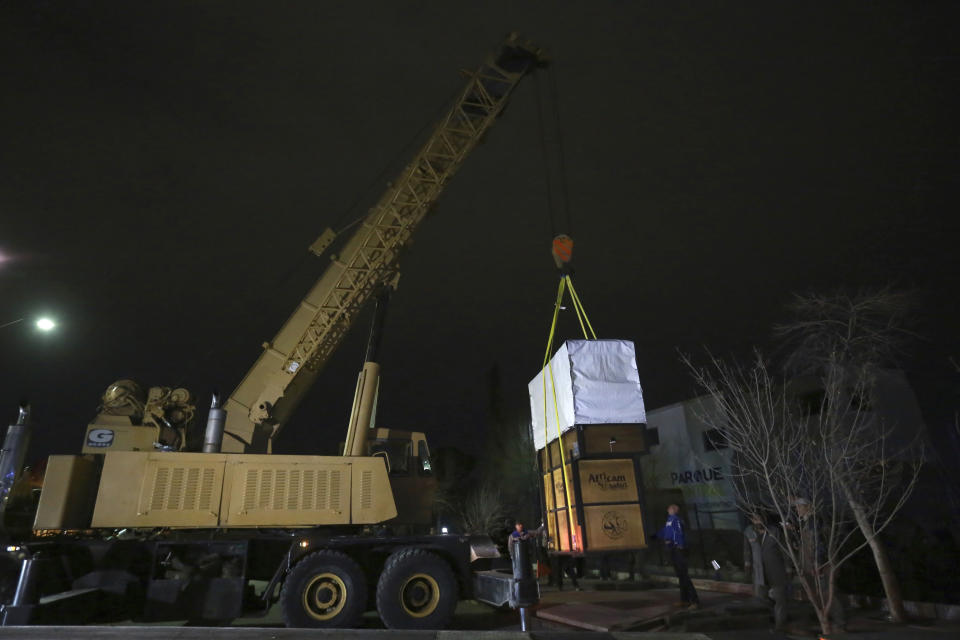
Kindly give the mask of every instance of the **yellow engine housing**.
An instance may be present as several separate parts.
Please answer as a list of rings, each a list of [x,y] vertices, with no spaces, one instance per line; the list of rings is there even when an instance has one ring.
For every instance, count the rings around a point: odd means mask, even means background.
[[[381,457],[355,457],[118,451],[105,454],[90,526],[94,528],[187,528],[292,527],[381,523],[396,517],[397,512],[385,463]],[[36,522],[43,529],[57,529],[56,515],[45,513],[41,503]]]

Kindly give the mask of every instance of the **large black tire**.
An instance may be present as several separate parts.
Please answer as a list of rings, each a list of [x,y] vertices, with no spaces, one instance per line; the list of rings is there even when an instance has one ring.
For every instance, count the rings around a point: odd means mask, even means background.
[[[442,629],[449,623],[459,599],[459,591],[455,576],[447,562],[435,554],[421,549],[404,549],[396,552],[387,559],[377,585],[376,598],[378,612],[384,624],[390,629]]]
[[[365,576],[357,563],[345,554],[334,551],[325,550],[313,553],[298,562],[286,577],[280,598],[282,615],[287,627],[332,628],[348,628],[357,626],[366,608],[368,594]]]

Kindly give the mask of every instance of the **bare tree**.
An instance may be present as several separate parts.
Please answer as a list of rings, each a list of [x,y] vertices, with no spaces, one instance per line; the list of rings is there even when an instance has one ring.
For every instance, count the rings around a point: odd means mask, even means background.
[[[872,370],[892,364],[903,354],[906,342],[914,335],[906,326],[913,306],[913,293],[884,289],[865,290],[853,295],[795,294],[788,308],[792,318],[789,322],[775,326],[775,333],[782,341],[782,347],[786,352],[784,368],[791,374],[821,374],[826,367],[838,365],[851,370]]]
[[[495,365],[487,372],[488,404],[488,415],[484,445],[480,459],[482,470],[480,481],[498,487],[503,501],[503,509],[507,515],[532,526],[541,517],[538,490],[539,475],[535,448],[530,424],[529,403],[525,393],[505,393],[499,367]]]
[[[796,295],[789,306],[793,316],[791,321],[775,328],[788,350],[784,368],[791,375],[813,374],[821,379],[829,406],[824,407],[826,415],[837,425],[863,421],[863,403],[874,395],[877,375],[881,368],[893,364],[902,353],[907,340],[913,335],[906,327],[912,307],[912,294],[885,289],[861,291],[855,295],[838,294],[832,295],[808,294]],[[902,623],[906,618],[898,580],[872,520],[864,510],[864,503],[883,493],[883,487],[862,483],[870,474],[872,464],[890,464],[890,450],[876,450],[877,438],[853,428],[854,435],[865,439],[858,445],[863,448],[853,460],[842,459],[851,474],[861,474],[860,483],[849,480],[840,485],[858,526],[871,549],[887,598],[891,619]],[[886,429],[885,425],[874,425],[872,429]],[[889,437],[881,440],[889,445]]]
[[[491,535],[502,525],[505,516],[503,506],[501,492],[490,483],[483,483],[477,487],[467,498],[459,512],[460,519],[465,533],[478,535],[482,534]]]
[[[687,358],[683,358],[697,382],[714,400],[713,411],[705,411],[699,418],[716,430],[733,452],[734,484],[740,508],[749,513],[774,510],[782,525],[782,550],[800,578],[803,589],[814,608],[824,634],[833,632],[830,612],[837,597],[835,585],[839,568],[873,540],[856,536],[862,521],[869,525],[873,538],[889,524],[915,485],[919,465],[893,464],[888,452],[888,434],[862,402],[850,400],[866,397],[862,381],[851,388],[845,375],[826,376],[823,380],[824,392],[820,406],[809,410],[798,401],[789,386],[775,379],[759,352],[747,369],[711,356],[709,366],[699,369]],[[798,496],[809,500],[810,517],[800,524],[791,509]]]

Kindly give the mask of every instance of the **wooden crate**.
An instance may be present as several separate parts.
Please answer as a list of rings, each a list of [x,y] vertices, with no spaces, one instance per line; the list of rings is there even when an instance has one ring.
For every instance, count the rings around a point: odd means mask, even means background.
[[[550,553],[578,555],[593,552],[624,552],[642,549],[647,546],[643,510],[643,492],[640,459],[647,451],[644,437],[645,425],[631,424],[577,425],[538,451],[538,465],[540,470],[542,507],[551,543]]]

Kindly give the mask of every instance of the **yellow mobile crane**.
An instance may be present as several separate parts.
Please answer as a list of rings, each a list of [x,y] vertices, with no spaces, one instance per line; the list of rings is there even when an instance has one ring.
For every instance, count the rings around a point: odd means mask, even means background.
[[[361,370],[342,456],[271,455],[273,441],[369,299],[396,283],[401,252],[452,176],[501,113],[518,81],[545,61],[540,49],[512,34],[495,54],[469,76],[466,85],[428,139],[348,239],[221,408],[214,396],[201,451],[189,445],[196,408],[192,393],[182,388],[152,387],[145,392],[129,379],[116,382],[104,395],[100,413],[87,428],[81,456],[51,456],[33,527],[34,538],[9,548],[24,560],[16,593],[3,610],[4,624],[64,620],[66,603],[82,601],[83,618],[228,620],[240,615],[245,602],[257,601],[263,610],[279,600],[287,626],[354,626],[368,606],[368,585],[383,623],[392,628],[439,628],[447,623],[460,597],[518,606],[536,599],[537,584],[489,569],[491,542],[453,535],[398,535],[383,525],[425,523],[430,508],[409,489],[430,484],[429,455],[424,434],[373,428],[379,374],[376,353],[384,307],[378,306],[366,362]],[[319,256],[334,242],[336,235],[328,229],[309,248]],[[268,583],[260,593],[252,594],[254,580]],[[38,598],[56,593],[55,606]]]

